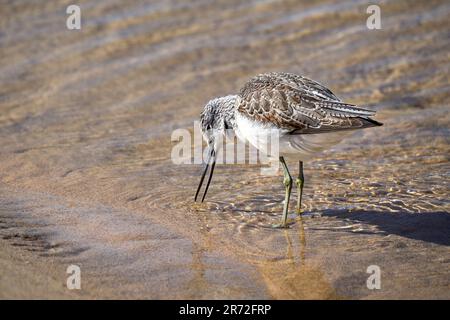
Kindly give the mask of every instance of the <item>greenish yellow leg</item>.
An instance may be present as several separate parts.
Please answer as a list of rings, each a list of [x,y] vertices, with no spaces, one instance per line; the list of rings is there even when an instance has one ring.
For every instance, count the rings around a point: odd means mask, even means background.
[[[303,162],[301,161],[299,161],[299,174],[295,182],[296,182],[298,194],[297,203],[297,214],[300,215],[301,215],[303,211],[302,211],[301,207],[302,197],[304,182],[303,166]]]
[[[292,188],[292,184],[293,182],[286,163],[283,157],[280,157],[280,162],[283,168],[283,172],[284,176],[283,183],[285,187],[285,200],[284,204],[282,220],[280,224],[276,225],[273,226],[275,227],[281,227],[283,228],[287,226],[287,222],[288,210],[290,196]]]

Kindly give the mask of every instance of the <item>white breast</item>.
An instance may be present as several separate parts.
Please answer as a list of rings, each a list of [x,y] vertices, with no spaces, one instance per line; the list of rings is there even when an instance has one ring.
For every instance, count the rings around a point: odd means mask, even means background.
[[[254,147],[260,151],[270,156],[277,156],[276,152],[273,147],[267,147],[278,140],[278,150],[279,156],[288,156],[295,159],[305,161],[310,159],[317,153],[338,143],[350,132],[346,131],[314,134],[294,135],[288,134],[288,130],[280,129],[274,125],[269,123],[265,124],[257,121],[252,120],[236,111],[235,117],[237,129],[236,134],[241,141],[248,141]],[[277,136],[279,139],[273,139]]]

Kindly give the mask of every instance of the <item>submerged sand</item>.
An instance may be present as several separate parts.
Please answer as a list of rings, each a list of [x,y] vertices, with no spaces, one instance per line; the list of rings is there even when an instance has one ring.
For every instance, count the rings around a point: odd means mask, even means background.
[[[0,298],[234,298],[301,299],[450,298],[450,189],[449,24],[450,5],[447,1],[379,2],[382,12],[382,30],[366,29],[366,1],[303,1],[196,1],[188,2],[166,1],[126,4],[122,1],[78,1],[82,11],[82,30],[69,32],[65,26],[67,1],[6,3],[2,5],[0,27]],[[282,176],[261,176],[258,166],[218,165],[206,203],[193,204],[193,193],[201,174],[199,165],[176,165],[171,162],[171,132],[178,128],[191,128],[206,101],[216,96],[237,92],[249,77],[265,71],[287,71],[306,75],[328,85],[341,99],[378,110],[377,119],[386,125],[354,134],[305,165],[306,183],[304,201],[306,213],[302,219],[293,214],[290,229],[276,230],[267,227],[280,220],[283,196]],[[81,267],[82,290],[66,289],[67,267],[73,264]],[[381,271],[381,290],[367,289],[368,266],[377,264]],[[296,163],[289,163],[295,173]]]

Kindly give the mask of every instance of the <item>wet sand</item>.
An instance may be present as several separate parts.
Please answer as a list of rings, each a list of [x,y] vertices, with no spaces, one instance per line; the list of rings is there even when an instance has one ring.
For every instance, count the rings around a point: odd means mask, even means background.
[[[82,30],[69,32],[65,27],[67,1],[38,2],[2,3],[0,26],[0,285],[0,298],[166,298],[361,299],[450,298],[450,188],[449,23],[450,5],[445,1],[411,1],[379,2],[382,12],[382,30],[366,29],[366,1],[315,2],[287,1],[221,1],[163,2],[79,1],[82,12]],[[200,165],[174,165],[170,159],[172,130],[192,127],[204,104],[213,97],[236,92],[249,77],[265,71],[286,71],[306,75],[327,85],[343,100],[378,110],[376,119],[386,124],[382,127],[358,132],[305,165],[305,217],[291,215],[292,223],[287,231],[267,228],[280,219],[283,196],[282,177],[261,176],[259,166],[218,165],[206,203],[194,204],[193,195],[201,173]],[[66,290],[66,267],[72,263],[81,266],[82,290]],[[380,290],[369,290],[366,285],[368,265],[379,265],[382,274]]]

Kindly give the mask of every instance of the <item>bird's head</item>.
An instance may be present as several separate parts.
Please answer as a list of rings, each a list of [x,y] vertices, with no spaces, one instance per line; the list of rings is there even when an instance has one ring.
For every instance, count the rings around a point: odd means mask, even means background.
[[[236,106],[237,104],[238,96],[233,95],[223,97],[214,99],[209,101],[205,106],[203,111],[200,116],[200,127],[204,139],[207,143],[207,158],[204,169],[195,197],[195,202],[204,180],[205,176],[210,165],[211,165],[211,169],[210,173],[202,200],[202,203],[206,195],[214,170],[216,159],[216,155],[219,147],[216,142],[220,141],[219,136],[224,134],[229,129],[234,129],[235,125],[234,115]]]

